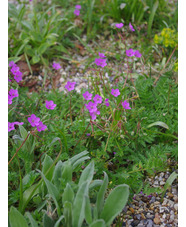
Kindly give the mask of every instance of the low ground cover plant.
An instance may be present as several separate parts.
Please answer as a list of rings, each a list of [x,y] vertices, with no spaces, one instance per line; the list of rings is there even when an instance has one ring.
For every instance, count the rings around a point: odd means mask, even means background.
[[[61,18],[54,5],[41,14],[35,9],[28,15],[29,21],[23,20],[26,10],[26,5],[20,5],[16,8],[10,4],[10,42],[13,48],[10,52],[9,69],[8,101],[9,107],[8,118],[9,146],[9,226],[47,226],[47,222],[51,226],[110,226],[116,217],[122,210],[128,201],[132,199],[134,193],[142,191],[148,195],[155,191],[161,193],[165,190],[161,188],[152,188],[144,180],[146,176],[153,176],[160,171],[164,171],[170,168],[166,160],[171,159],[177,160],[177,127],[178,97],[175,65],[177,61],[177,40],[176,31],[164,28],[159,36],[155,35],[151,49],[160,54],[159,65],[154,76],[151,65],[147,72],[135,73],[135,65],[139,62],[145,67],[146,56],[142,46],[134,42],[129,46],[125,39],[125,30],[132,38],[138,30],[132,22],[125,24],[118,19],[111,27],[117,38],[116,46],[122,47],[123,55],[122,59],[116,54],[111,56],[122,64],[126,63],[127,67],[125,72],[117,72],[111,84],[105,80],[110,71],[109,63],[112,59],[106,50],[99,50],[93,53],[84,70],[89,69],[88,89],[82,89],[80,93],[75,92],[76,83],[72,78],[67,81],[62,92],[54,88],[49,92],[45,92],[43,88],[37,93],[30,93],[26,87],[22,87],[23,74],[17,64],[22,53],[29,67],[35,63],[42,63],[47,71],[58,71],[62,68],[57,54],[53,55],[57,47],[64,46],[59,43],[64,37],[64,32],[58,31],[64,21],[68,31],[74,28],[69,19]],[[84,12],[84,5],[76,4],[71,11],[73,18],[78,19]],[[88,3],[90,5],[88,9],[93,14],[95,1]],[[90,15],[87,30],[89,35],[92,24]],[[20,39],[14,38],[13,29],[19,34]],[[155,58],[148,58],[147,63],[155,62]],[[83,40],[75,34],[81,43],[87,45]],[[164,49],[159,49],[162,44]]]

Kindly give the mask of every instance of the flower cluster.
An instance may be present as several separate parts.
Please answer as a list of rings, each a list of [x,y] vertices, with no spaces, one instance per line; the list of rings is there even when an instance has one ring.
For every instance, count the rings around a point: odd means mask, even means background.
[[[123,23],[118,23],[114,25],[118,28],[122,28],[123,27]]]
[[[100,115],[100,111],[97,109],[97,105],[102,103],[102,97],[100,95],[96,94],[93,99],[94,102],[90,101],[87,105],[86,103],[85,106],[89,112],[92,119],[93,120],[97,119],[96,118],[96,115]],[[87,91],[84,94],[83,92],[83,96],[85,100],[91,100],[92,98],[92,94]],[[105,101],[105,105],[108,106],[109,106],[109,103],[107,98]]]
[[[18,84],[22,79],[22,72],[20,72],[20,70],[18,66],[12,61],[9,62],[9,67],[12,69],[10,70],[14,76],[14,78]]]
[[[139,58],[143,55],[137,50],[136,51],[132,49],[128,49],[130,50],[126,50],[126,54],[129,58],[130,57],[134,56]]]
[[[14,91],[14,89],[10,89],[8,96],[8,103],[9,105],[12,104],[12,99],[19,96],[18,92],[19,91],[15,89]]]
[[[75,7],[74,14],[77,16],[81,15],[80,14],[81,5],[76,5]]]
[[[99,57],[101,58],[97,58],[96,57],[95,62],[97,66],[101,66],[102,68],[106,66],[107,65],[105,57],[106,59],[106,57],[103,53],[99,53]]]
[[[14,122],[10,123],[12,122],[8,122],[8,132],[13,131],[11,130],[15,130],[15,125],[22,125],[25,123],[21,122],[16,122],[18,121]]]
[[[61,68],[61,67],[59,63],[55,63],[55,61],[52,66],[53,68],[57,70]]]
[[[28,120],[32,127],[37,127],[37,129],[40,133],[40,131],[45,131],[43,130],[47,129],[47,126],[43,124],[39,117],[35,117],[37,116],[34,114],[32,114],[28,119]]]
[[[169,28],[164,28],[161,33],[159,37],[157,34],[154,37],[154,41],[156,44],[165,45],[163,46],[168,47],[175,48],[178,43],[178,33],[174,32],[176,31]]]

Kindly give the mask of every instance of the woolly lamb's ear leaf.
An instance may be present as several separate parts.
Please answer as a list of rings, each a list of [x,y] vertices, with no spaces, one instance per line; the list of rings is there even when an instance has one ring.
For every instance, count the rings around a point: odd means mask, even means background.
[[[54,184],[48,180],[47,179],[43,173],[39,170],[37,170],[41,175],[43,179],[44,180],[48,190],[48,192],[51,196],[53,199],[57,209],[58,215],[61,215],[60,209],[57,201],[60,199],[60,194],[58,190]]]
[[[84,151],[80,153],[71,158],[70,159],[70,163],[71,161],[72,165],[79,159],[88,154],[88,151]]]
[[[11,207],[10,210],[9,215],[9,219],[11,227],[28,227],[28,225],[24,217],[15,207]]]
[[[106,227],[105,221],[103,219],[99,219],[95,221],[88,227]]]
[[[120,213],[125,206],[128,200],[129,192],[129,186],[125,184],[121,185],[120,185],[113,189],[107,198],[105,202],[104,207],[100,216],[100,218],[105,220],[107,226],[110,226],[115,217]]]
[[[99,191],[97,195],[96,206],[97,206],[98,216],[99,217],[103,208],[104,202],[104,197],[107,189],[108,183],[108,177],[105,171],[104,173],[104,179]]]
[[[70,185],[67,183],[66,188],[65,187],[62,199],[63,204],[67,201],[73,203],[74,197],[74,193]]]
[[[84,157],[83,157],[76,161],[73,165],[73,170],[76,170],[74,169],[84,161],[90,159],[90,157],[86,156]]]
[[[88,184],[90,184],[86,181],[82,183],[78,190],[73,204],[72,215],[72,226],[81,227],[82,224],[85,217],[85,196],[88,195]]]
[[[63,179],[65,183],[71,182],[72,180],[72,166],[70,162],[71,161],[68,161],[64,163],[62,170],[62,179]]]
[[[60,183],[60,179],[62,175],[62,168],[63,164],[61,160],[59,161],[58,162],[55,167],[53,174],[53,176],[52,180],[57,187]]]
[[[85,196],[85,219],[88,224],[91,224],[92,222],[92,218],[91,207],[90,200],[88,196]]]
[[[72,226],[72,203],[67,201],[66,201],[63,206],[64,210],[63,212],[65,219],[65,226]]]
[[[80,177],[79,181],[78,186],[82,186],[80,185],[86,181],[88,181],[89,185],[92,180],[94,172],[94,162],[92,161],[83,171]]]
[[[42,172],[45,176],[46,173],[53,163],[53,161],[51,157],[47,155],[46,154],[43,162]],[[49,181],[52,179],[53,174],[55,167],[54,165],[50,170],[46,177]]]
[[[37,223],[29,212],[26,212],[26,214],[30,221],[31,227],[38,227],[38,224]]]

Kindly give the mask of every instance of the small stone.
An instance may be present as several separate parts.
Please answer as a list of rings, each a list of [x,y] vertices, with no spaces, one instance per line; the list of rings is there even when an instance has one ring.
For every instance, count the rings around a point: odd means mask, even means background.
[[[150,218],[149,220],[148,218],[147,227],[152,227],[153,226],[153,222]]]
[[[167,204],[168,199],[166,198],[165,197],[162,204],[163,206]]]
[[[174,207],[174,208],[177,212],[178,208],[178,204],[175,204]]]
[[[159,201],[155,201],[154,204],[155,205],[159,205],[161,203]]]
[[[141,213],[141,215],[142,219],[146,219],[143,213]]]
[[[174,202],[171,200],[170,199],[168,203],[171,208],[174,206]]]
[[[174,220],[174,216],[175,217],[173,213],[171,216],[170,214],[170,220]]]
[[[131,207],[128,209],[133,213],[134,213],[134,209]]]
[[[132,227],[136,227],[140,222],[139,220],[134,220],[131,224]]]
[[[154,180],[154,185],[158,185],[159,184],[157,180],[155,182]]]
[[[166,214],[164,213],[162,216],[163,220],[164,219],[166,218]]]
[[[150,201],[150,203],[154,203],[156,199],[154,196],[153,196]]]
[[[62,84],[64,82],[64,78],[60,78],[59,82],[60,81]]]
[[[176,194],[173,198],[174,201],[177,202],[178,202],[178,196]]]
[[[154,217],[155,216],[149,213],[147,213],[146,217],[149,219],[153,219]]]
[[[155,224],[160,224],[161,221],[160,220],[158,213],[157,214],[156,212],[155,217],[153,220]]]
[[[160,181],[160,184],[161,186],[165,184],[165,182],[164,181]]]
[[[164,175],[163,171],[161,174],[160,172],[160,176],[163,177]]]
[[[168,211],[170,210],[166,207],[160,207],[160,208],[159,212],[162,213],[166,211],[170,212]]]
[[[139,214],[137,214],[136,217],[139,221],[141,219],[141,215]]]

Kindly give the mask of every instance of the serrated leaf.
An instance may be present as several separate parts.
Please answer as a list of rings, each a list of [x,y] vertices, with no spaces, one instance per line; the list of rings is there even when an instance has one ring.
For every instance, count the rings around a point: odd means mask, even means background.
[[[28,225],[24,217],[15,207],[11,207],[10,210],[9,215],[9,219],[11,227],[28,227]]]
[[[168,125],[163,122],[159,121],[155,122],[147,126],[147,128],[149,128],[155,126],[160,126],[164,128],[169,129]]]

